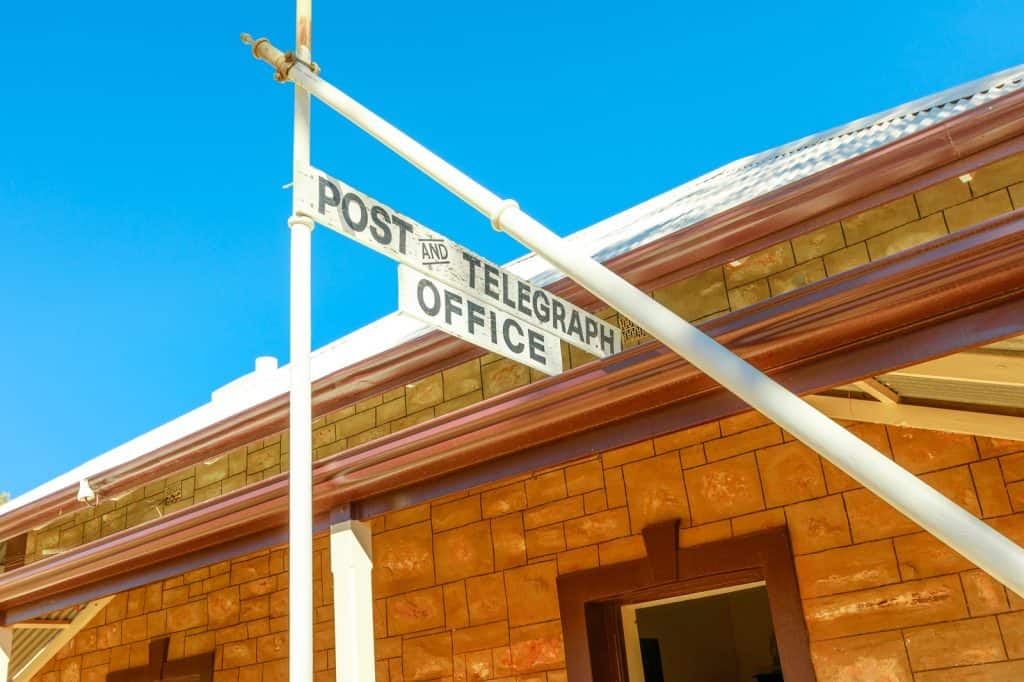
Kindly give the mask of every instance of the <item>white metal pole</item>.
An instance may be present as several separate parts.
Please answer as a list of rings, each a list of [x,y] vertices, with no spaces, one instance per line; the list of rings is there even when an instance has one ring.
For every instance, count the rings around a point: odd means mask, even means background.
[[[291,370],[289,428],[289,679],[296,682],[313,679],[313,583],[311,395],[310,361],[311,351],[311,232],[314,224],[310,218],[298,215],[293,200],[293,210],[288,222],[290,230],[290,366]],[[293,183],[299,179],[296,170],[308,166],[310,157],[310,94],[301,87],[296,87],[294,95],[293,164]],[[311,0],[296,0],[296,56],[309,63],[311,51]]]
[[[10,672],[10,662],[13,651],[13,629],[9,627],[0,627],[0,681],[6,682],[9,678]]]
[[[288,78],[357,125],[488,217],[496,229],[504,230],[613,308],[627,315],[661,342],[776,423],[1016,593],[1024,597],[1024,550],[867,444],[619,276],[563,242],[558,236],[520,210],[515,201],[500,198],[299,63],[286,70]],[[258,55],[275,63],[265,52]]]

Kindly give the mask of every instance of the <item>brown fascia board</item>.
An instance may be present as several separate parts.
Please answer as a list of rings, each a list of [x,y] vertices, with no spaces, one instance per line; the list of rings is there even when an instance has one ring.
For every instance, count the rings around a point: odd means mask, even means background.
[[[650,289],[720,265],[770,245],[928,185],[958,175],[1024,149],[1024,91],[1017,91],[729,210],[608,261],[606,265],[641,288]],[[202,460],[287,428],[287,396],[281,396],[90,480],[92,487],[105,497],[114,497]],[[313,383],[313,414],[317,416],[480,355],[478,348],[434,331],[410,343],[365,360]],[[0,539],[7,539],[52,521],[63,513],[81,510],[76,487],[69,487],[0,517]],[[603,305],[567,277],[547,288],[589,309]]]
[[[513,471],[562,462],[741,411],[742,404],[687,363],[654,341],[513,391],[314,463],[314,506],[321,517],[337,506],[352,502],[361,518],[439,495],[446,489],[497,480]],[[813,391],[1024,332],[1024,209],[1020,210],[716,319],[700,327],[797,392]],[[287,517],[287,474],[280,475],[1,575],[0,610],[26,614],[85,597],[100,584],[110,591],[114,574],[122,590],[131,575],[151,576],[159,564],[167,574],[204,551],[209,557],[227,542],[278,541]]]

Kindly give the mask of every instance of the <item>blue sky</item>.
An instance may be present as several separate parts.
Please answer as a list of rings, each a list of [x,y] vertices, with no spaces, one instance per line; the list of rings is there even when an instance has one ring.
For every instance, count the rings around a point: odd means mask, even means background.
[[[287,360],[288,193],[280,187],[290,179],[291,97],[237,40],[242,30],[291,46],[294,7],[288,2],[85,3],[58,0],[44,5],[17,2],[5,8],[0,34],[9,66],[0,93],[0,292],[3,461],[0,488],[18,494],[208,400],[210,391],[250,370],[255,356],[269,354]],[[1024,2],[791,3],[545,2],[512,3],[315,2],[313,52],[326,78],[564,235],[737,158],[1023,62],[1020,39]],[[319,104],[314,108],[312,160],[319,167],[498,262],[519,256],[523,248],[490,228],[485,220]],[[395,309],[396,275],[393,263],[322,228],[314,232],[314,346],[319,346]]]

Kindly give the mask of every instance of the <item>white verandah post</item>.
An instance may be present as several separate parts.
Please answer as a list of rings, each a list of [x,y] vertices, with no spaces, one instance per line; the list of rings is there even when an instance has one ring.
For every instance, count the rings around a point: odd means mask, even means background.
[[[292,216],[288,220],[290,231],[290,340],[289,479],[289,679],[297,682],[313,679],[313,580],[311,386],[310,358],[311,354],[311,243],[312,219],[297,215],[293,202]],[[293,183],[298,177],[295,170],[308,165],[310,145],[310,94],[298,86],[294,91]],[[296,0],[296,57],[309,63],[311,52],[311,0]]]
[[[331,515],[331,569],[333,574],[336,678],[338,682],[360,682],[374,679],[375,673],[372,585],[371,581],[372,561],[371,531],[369,525],[351,518],[351,507],[345,507]]]
[[[13,641],[13,629],[9,627],[0,627],[0,681],[6,682],[9,678],[10,668],[10,660],[12,655]]]

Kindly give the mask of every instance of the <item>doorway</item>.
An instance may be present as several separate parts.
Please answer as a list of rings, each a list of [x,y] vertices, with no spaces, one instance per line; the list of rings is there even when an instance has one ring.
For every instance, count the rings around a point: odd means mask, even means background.
[[[783,680],[767,590],[763,580],[699,593],[622,606],[622,620],[629,682],[778,682]]]

